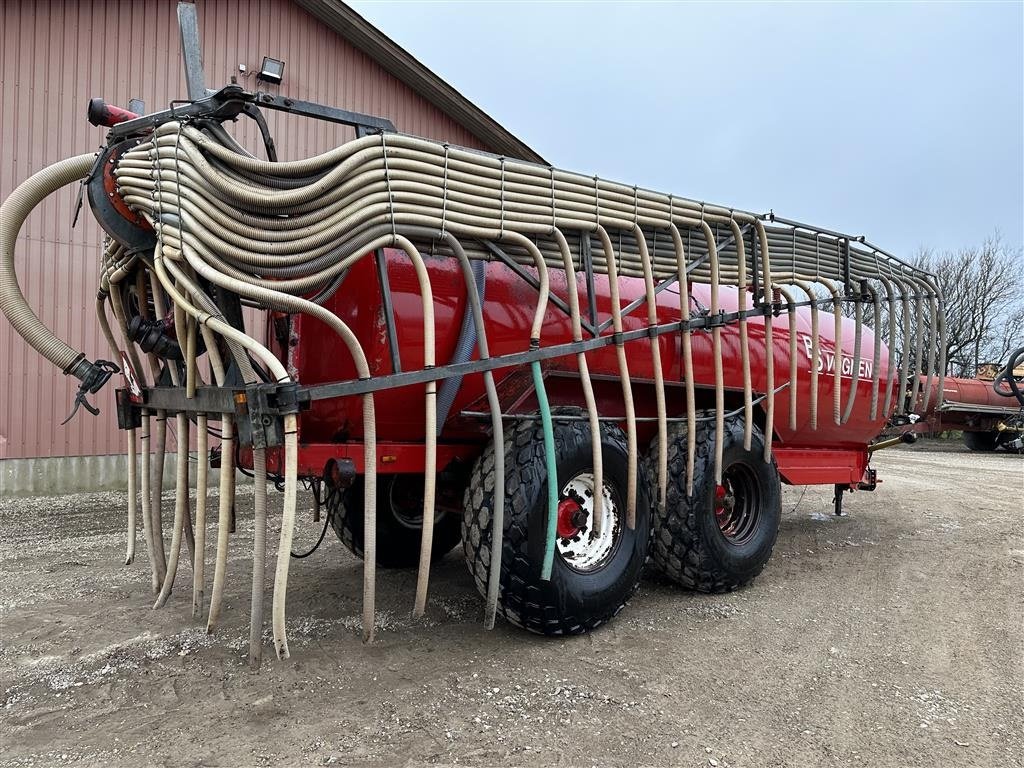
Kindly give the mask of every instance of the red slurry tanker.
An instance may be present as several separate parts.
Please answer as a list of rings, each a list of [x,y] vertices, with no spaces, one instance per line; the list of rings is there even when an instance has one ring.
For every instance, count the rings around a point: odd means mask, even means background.
[[[942,400],[943,301],[932,277],[860,238],[764,214],[745,212],[400,134],[384,119],[231,86],[212,92],[196,85],[191,100],[142,116],[93,100],[89,119],[110,129],[102,151],[61,161],[24,181],[0,207],[0,306],[20,335],[60,370],[81,380],[79,405],[120,370],[117,415],[129,457],[127,562],[134,558],[137,528],[143,533],[157,607],[169,600],[184,542],[194,554],[193,611],[215,628],[223,604],[237,462],[255,473],[250,660],[261,661],[270,478],[284,491],[275,559],[272,622],[276,652],[287,657],[285,601],[300,481],[308,484],[342,542],[363,559],[364,637],[373,634],[376,566],[418,567],[414,615],[426,609],[430,563],[459,545],[485,601],[485,622],[497,615],[543,635],[585,632],[616,616],[634,592],[647,558],[683,588],[722,592],[750,583],[769,560],[779,527],[781,483],[834,485],[838,512],[843,490],[875,488],[870,442],[888,422],[907,422],[906,404]],[[18,287],[13,248],[26,215],[46,196],[82,179],[89,208],[108,236],[100,265],[96,308],[115,363],[89,359],[41,324]],[[315,158],[279,163],[261,115],[268,109],[354,126],[359,138]],[[176,500],[169,540],[161,493],[168,419],[177,422]],[[236,119],[254,119],[263,127],[265,161],[239,145],[228,129]],[[267,333],[246,331],[244,307],[264,312]],[[221,465],[217,502],[208,499],[209,464]],[[198,462],[188,454],[191,429],[197,432]]]

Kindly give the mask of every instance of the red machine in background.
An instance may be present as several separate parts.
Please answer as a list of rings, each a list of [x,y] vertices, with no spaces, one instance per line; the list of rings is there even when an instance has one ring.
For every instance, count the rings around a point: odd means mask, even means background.
[[[962,431],[963,442],[971,451],[988,452],[1001,449],[1013,452],[1024,452],[1024,402],[1007,398],[1024,387],[1024,366],[1014,363],[1021,355],[1019,349],[1000,372],[998,364],[985,364],[979,367],[978,375],[975,379],[957,378],[946,378],[943,384],[943,397],[940,405],[934,391],[929,406],[925,409],[923,380],[920,395],[913,410],[921,415],[921,419],[910,429],[916,433],[931,433],[952,430]]]

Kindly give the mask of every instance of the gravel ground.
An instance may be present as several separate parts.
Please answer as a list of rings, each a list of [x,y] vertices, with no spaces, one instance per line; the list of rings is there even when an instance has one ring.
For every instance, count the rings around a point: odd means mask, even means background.
[[[1021,766],[1024,762],[1024,463],[1020,456],[967,454],[955,447],[927,446],[881,452],[875,463],[884,482],[875,493],[847,496],[848,517],[832,517],[829,488],[786,488],[782,527],[772,562],[753,586],[726,596],[695,595],[650,578],[616,621],[588,636],[564,640],[536,638],[505,624],[488,633],[480,625],[482,604],[459,557],[453,553],[434,569],[429,614],[423,622],[409,620],[414,574],[382,571],[378,580],[383,629],[371,647],[360,643],[360,565],[332,536],[312,558],[294,563],[288,604],[292,659],[278,663],[268,643],[262,672],[252,675],[245,666],[249,564],[243,553],[250,532],[240,520],[223,627],[212,637],[190,618],[190,573],[187,564],[168,606],[152,612],[144,554],[131,566],[123,566],[123,497],[113,493],[0,501],[0,766],[84,763],[90,765],[407,765],[434,764],[766,766]],[[295,549],[315,540],[320,530],[305,516]]]

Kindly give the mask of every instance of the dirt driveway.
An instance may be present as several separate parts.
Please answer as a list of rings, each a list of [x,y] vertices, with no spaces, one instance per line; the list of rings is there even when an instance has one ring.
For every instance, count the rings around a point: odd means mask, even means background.
[[[333,537],[310,559],[293,563],[289,608],[292,660],[277,663],[268,643],[263,671],[253,676],[245,665],[249,563],[241,553],[248,530],[240,524],[224,627],[212,638],[190,619],[189,570],[165,609],[152,612],[144,554],[133,566],[122,566],[122,499],[114,493],[0,501],[0,765],[416,765],[421,764],[771,766],[1015,766],[1024,764],[1024,458],[927,447],[884,451],[875,462],[885,482],[876,493],[847,497],[848,518],[831,517],[830,489],[785,489],[781,534],[770,566],[752,587],[723,597],[687,594],[651,578],[617,620],[588,637],[543,640],[502,624],[492,633],[480,627],[481,604],[460,557],[453,554],[435,569],[427,621],[410,621],[414,574],[383,572],[378,579],[383,628],[372,647],[359,642],[360,565]],[[296,549],[320,533],[306,516]]]

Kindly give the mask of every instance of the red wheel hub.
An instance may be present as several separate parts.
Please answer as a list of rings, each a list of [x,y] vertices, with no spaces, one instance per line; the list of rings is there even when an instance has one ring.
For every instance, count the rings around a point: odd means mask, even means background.
[[[729,525],[731,519],[734,500],[729,493],[728,489],[724,485],[718,484],[715,490],[714,510],[716,518],[719,524],[723,529]]]
[[[578,535],[586,524],[588,514],[573,498],[565,498],[558,503],[557,534],[559,538],[570,539]]]

